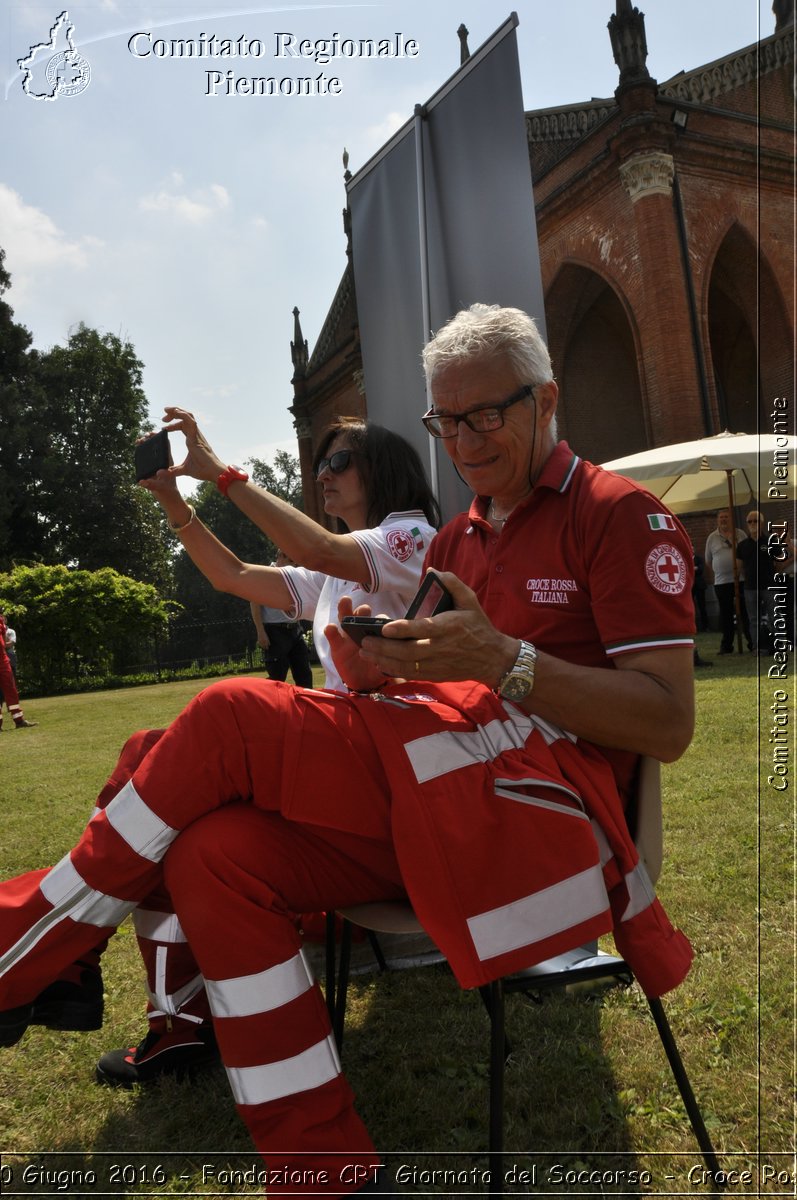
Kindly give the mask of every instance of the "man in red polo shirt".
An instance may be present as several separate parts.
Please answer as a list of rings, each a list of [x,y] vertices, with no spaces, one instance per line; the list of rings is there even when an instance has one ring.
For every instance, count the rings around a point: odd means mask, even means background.
[[[671,762],[687,748],[693,728],[691,550],[683,529],[659,503],[636,486],[582,462],[554,436],[557,390],[546,349],[529,317],[517,310],[477,305],[452,319],[423,354],[434,405],[424,419],[476,496],[470,511],[440,532],[427,557],[451,590],[456,609],[433,618],[393,621],[360,649],[334,624],[325,630],[348,694],[242,679],[215,684],[190,702],[61,864],[0,884],[0,1009],[0,1030],[27,1021],[26,1003],[63,967],[91,947],[163,878],[205,981],[220,1048],[236,1104],[267,1164],[285,1164],[288,1174],[272,1181],[269,1196],[386,1190],[374,1174],[378,1156],[357,1113],[335,1052],[324,1002],[304,963],[294,914],[407,895],[463,986],[470,987],[575,946],[610,929],[644,989],[654,997],[679,984],[690,967],[690,944],[670,924],[653,893],[625,825],[622,799],[641,753]],[[218,463],[190,441],[191,459],[202,478],[217,478]],[[246,512],[253,485],[239,477],[228,486],[228,498]]]

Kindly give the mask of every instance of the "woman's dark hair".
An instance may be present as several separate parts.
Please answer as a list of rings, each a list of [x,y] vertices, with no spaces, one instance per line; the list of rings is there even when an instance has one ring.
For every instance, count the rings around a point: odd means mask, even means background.
[[[324,433],[315,454],[313,464],[314,472],[335,438],[342,435],[350,449],[356,452],[354,462],[366,493],[368,527],[374,527],[380,524],[389,513],[420,509],[433,527],[438,528],[440,524],[440,510],[429,485],[418,453],[403,437],[379,425],[365,422],[358,418],[336,417]]]

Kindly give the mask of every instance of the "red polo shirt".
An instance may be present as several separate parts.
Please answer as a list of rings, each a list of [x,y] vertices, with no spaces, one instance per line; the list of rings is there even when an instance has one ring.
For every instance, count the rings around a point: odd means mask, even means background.
[[[432,542],[425,565],[452,572],[471,587],[495,626],[511,636],[532,641],[541,650],[575,664],[613,669],[613,657],[626,652],[693,645],[692,546],[682,526],[658,500],[637,484],[580,459],[561,441],[549,458],[530,496],[514,509],[498,534],[485,518],[489,499],[476,496],[468,514],[461,514],[446,525]],[[637,757],[626,752],[602,749],[614,768],[622,791],[628,791]]]

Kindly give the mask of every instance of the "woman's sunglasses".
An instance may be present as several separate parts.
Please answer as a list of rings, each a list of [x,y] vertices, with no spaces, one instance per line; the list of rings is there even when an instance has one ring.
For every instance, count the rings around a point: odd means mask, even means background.
[[[318,479],[323,472],[327,470],[336,475],[343,473],[350,465],[352,455],[358,452],[350,449],[342,449],[333,453],[331,456],[320,459],[315,466],[314,471],[315,478]]]

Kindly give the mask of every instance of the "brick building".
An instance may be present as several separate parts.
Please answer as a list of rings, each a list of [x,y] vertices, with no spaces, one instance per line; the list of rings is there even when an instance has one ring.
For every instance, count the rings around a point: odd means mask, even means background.
[[[794,0],[774,0],[774,32],[756,44],[659,84],[649,73],[643,15],[628,0],[619,0],[609,22],[609,44],[620,72],[615,97],[526,113],[549,344],[560,389],[559,430],[576,451],[595,462],[724,430],[769,432],[774,396],[793,397],[794,291],[793,205],[794,201]],[[333,413],[365,413],[354,283],[350,257],[315,348],[310,355],[295,311],[293,405],[308,513],[324,520],[310,471],[313,445]],[[708,525],[694,521],[695,537]]]

